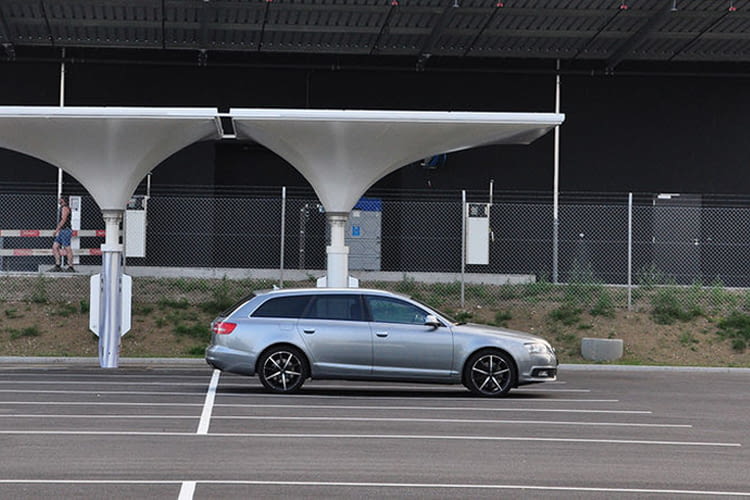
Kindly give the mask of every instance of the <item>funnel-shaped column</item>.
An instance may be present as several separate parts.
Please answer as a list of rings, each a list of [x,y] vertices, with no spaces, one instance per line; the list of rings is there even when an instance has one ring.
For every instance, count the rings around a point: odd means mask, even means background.
[[[103,287],[99,324],[103,330],[100,334],[100,365],[105,368],[117,367],[119,349],[121,296],[119,288],[120,284],[122,251],[116,238],[119,230],[119,222],[130,198],[143,177],[160,163],[176,152],[195,142],[220,137],[220,126],[215,109],[158,108],[80,108],[0,107],[0,147],[24,153],[60,167],[80,182],[92,196],[102,211],[107,225],[107,241],[103,247],[102,279]]]
[[[399,168],[416,161],[433,155],[492,144],[528,144],[564,121],[564,115],[548,113],[491,113],[392,111],[326,110],[238,109],[231,112],[237,138],[250,139],[262,144],[292,164],[310,183],[330,216],[332,240],[328,255],[328,286],[338,286],[343,269],[333,269],[331,265],[342,266],[343,245],[334,245],[334,221],[338,226],[341,214],[348,214],[359,199],[375,182]]]

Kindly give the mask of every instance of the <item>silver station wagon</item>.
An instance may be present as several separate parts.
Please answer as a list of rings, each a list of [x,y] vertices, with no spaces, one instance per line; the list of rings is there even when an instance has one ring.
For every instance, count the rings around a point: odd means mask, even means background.
[[[445,315],[418,302],[394,293],[376,290],[319,288],[315,289],[287,289],[258,293],[241,301],[212,321],[211,342],[205,353],[208,364],[223,371],[251,376],[257,374],[264,387],[275,393],[291,393],[300,389],[307,378],[463,384],[475,394],[490,397],[504,396],[512,388],[522,385],[556,380],[557,360],[552,346],[541,338],[524,333],[481,325],[457,323]]]

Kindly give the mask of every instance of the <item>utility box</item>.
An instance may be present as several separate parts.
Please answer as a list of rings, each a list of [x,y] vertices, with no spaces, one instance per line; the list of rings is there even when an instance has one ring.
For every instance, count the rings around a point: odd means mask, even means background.
[[[124,229],[125,257],[146,257],[146,236],[147,214],[147,196],[134,196],[128,203],[124,216]]]
[[[382,200],[376,199],[362,198],[351,211],[347,225],[347,231],[344,243],[349,247],[349,270],[358,270],[377,271],[381,270],[381,245],[382,223]]]
[[[78,233],[81,229],[81,223],[82,201],[81,196],[69,196],[68,203],[70,210],[70,225],[74,235],[71,238],[71,248],[73,252],[73,263],[69,263],[69,265],[76,265],[80,264],[80,258],[79,254],[80,246],[80,237]]]
[[[489,264],[490,224],[490,204],[486,203],[466,203],[466,264],[486,265]]]

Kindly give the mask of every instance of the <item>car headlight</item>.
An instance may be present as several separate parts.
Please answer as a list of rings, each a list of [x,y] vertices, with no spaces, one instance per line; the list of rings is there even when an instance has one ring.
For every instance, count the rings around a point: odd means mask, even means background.
[[[553,352],[550,346],[546,344],[540,343],[526,343],[525,346],[530,354],[544,354]]]

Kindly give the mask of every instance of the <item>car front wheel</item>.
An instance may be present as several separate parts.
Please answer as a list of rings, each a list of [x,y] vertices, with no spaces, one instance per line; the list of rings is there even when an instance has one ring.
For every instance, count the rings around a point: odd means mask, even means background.
[[[515,384],[516,378],[516,369],[512,358],[506,353],[495,350],[482,350],[472,355],[465,365],[464,378],[464,383],[470,391],[481,396],[490,397],[498,397],[506,395]]]
[[[309,372],[304,355],[296,348],[288,346],[273,348],[264,353],[260,359],[258,372],[259,378],[264,387],[270,391],[277,393],[292,393],[299,390],[307,378]]]

